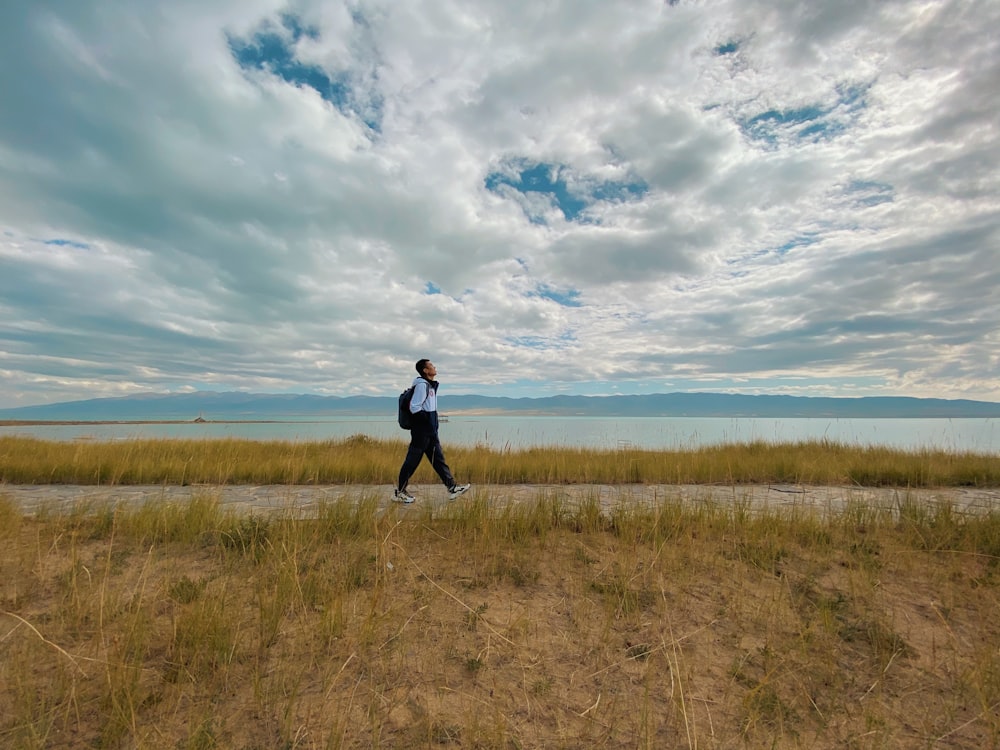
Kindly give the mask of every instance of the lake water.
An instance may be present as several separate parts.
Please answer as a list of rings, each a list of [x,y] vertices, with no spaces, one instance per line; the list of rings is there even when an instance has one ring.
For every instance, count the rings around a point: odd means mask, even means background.
[[[727,418],[479,416],[451,416],[441,427],[441,441],[447,445],[482,445],[497,449],[521,449],[536,446],[565,446],[604,449],[636,448],[651,449],[687,449],[722,443],[778,442],[826,439],[835,442],[865,446],[876,445],[910,450],[932,448],[957,452],[1000,453],[1000,419],[939,419]],[[313,418],[289,417],[287,421],[260,423],[115,424],[0,426],[0,436],[16,434],[61,441],[84,440],[112,441],[139,438],[235,438],[257,440],[316,441],[337,440],[360,434],[382,439],[409,439],[392,418],[378,417]]]

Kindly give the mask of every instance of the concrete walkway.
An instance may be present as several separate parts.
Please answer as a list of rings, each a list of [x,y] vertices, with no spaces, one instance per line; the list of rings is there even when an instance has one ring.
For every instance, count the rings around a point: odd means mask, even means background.
[[[564,485],[531,484],[527,485],[476,485],[459,502],[478,497],[497,502],[527,502],[542,496],[558,498],[570,504],[596,497],[605,508],[621,503],[654,503],[666,500],[680,500],[693,503],[748,503],[757,508],[799,507],[820,510],[836,510],[853,501],[877,507],[895,507],[906,501],[928,504],[947,502],[962,512],[981,513],[1000,509],[1000,489],[950,488],[933,489],[873,488],[846,486],[763,485],[718,486],[714,485],[659,485],[641,484],[607,485],[584,484]],[[388,485],[221,485],[176,486],[172,485],[106,486],[70,485],[0,485],[0,498],[6,497],[21,507],[25,513],[32,514],[43,508],[62,512],[80,503],[136,503],[154,500],[182,502],[199,495],[217,497],[222,504],[244,512],[265,513],[280,511],[292,511],[306,515],[319,503],[345,498],[355,500],[375,494],[385,506],[391,502],[392,490]],[[443,486],[436,485],[411,485],[410,489],[418,499],[417,503],[403,507],[415,509],[427,504],[437,507],[449,503]]]

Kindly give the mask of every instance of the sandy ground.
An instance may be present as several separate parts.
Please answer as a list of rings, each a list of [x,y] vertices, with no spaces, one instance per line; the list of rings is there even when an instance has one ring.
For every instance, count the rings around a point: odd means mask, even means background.
[[[750,503],[756,507],[810,507],[819,510],[836,510],[850,501],[891,507],[905,500],[927,503],[948,502],[963,512],[985,512],[1000,509],[1000,488],[948,488],[934,489],[874,488],[850,486],[756,485],[721,486],[709,485],[667,485],[645,484],[605,485],[586,484],[558,485],[531,484],[527,485],[476,485],[464,498],[483,497],[500,502],[525,502],[540,496],[558,497],[570,503],[596,496],[606,508],[622,502],[650,503],[679,499],[687,502]],[[79,502],[142,502],[150,500],[185,501],[195,495],[211,494],[218,497],[221,503],[248,512],[294,511],[306,515],[319,503],[346,498],[355,499],[375,492],[391,503],[392,489],[385,485],[336,485],[314,486],[287,485],[103,486],[75,485],[0,485],[0,494],[20,505],[24,512],[33,514],[40,508],[63,511]],[[419,508],[421,504],[443,505],[448,503],[447,493],[441,485],[411,485],[411,491],[418,499],[414,505],[400,507]]]

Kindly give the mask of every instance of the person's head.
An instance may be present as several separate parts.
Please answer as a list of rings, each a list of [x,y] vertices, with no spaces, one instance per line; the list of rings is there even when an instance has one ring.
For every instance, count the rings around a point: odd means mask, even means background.
[[[421,359],[417,361],[415,366],[416,370],[420,376],[431,380],[436,374],[436,369],[432,362],[428,359]]]

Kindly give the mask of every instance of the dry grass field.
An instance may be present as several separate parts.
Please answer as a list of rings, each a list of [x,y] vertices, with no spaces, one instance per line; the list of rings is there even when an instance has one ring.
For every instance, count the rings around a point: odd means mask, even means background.
[[[1000,744],[1000,577],[1000,516],[960,516],[948,507],[852,507],[832,516],[729,506],[602,507],[586,501],[571,509],[550,494],[516,506],[482,495],[441,507],[405,511],[373,496],[324,505],[313,518],[229,515],[207,494],[183,504],[152,503],[141,508],[83,507],[68,513],[26,515],[0,499],[0,745],[18,748],[678,747],[987,748]]]
[[[110,486],[107,501],[26,513],[0,489],[0,746],[14,748],[874,748],[1000,748],[1000,513],[966,513],[945,502],[915,502],[904,489],[885,507],[855,502],[833,510],[752,506],[735,491],[729,502],[601,503],[587,496],[571,503],[555,488],[512,503],[501,488],[476,492],[453,503],[402,508],[371,492],[323,503],[307,516],[287,510],[267,516],[232,512],[208,489],[183,502],[118,503]],[[550,456],[549,475],[578,480],[581,465]],[[354,470],[377,474],[378,455],[358,453]],[[789,451],[788,471],[803,473]]]

